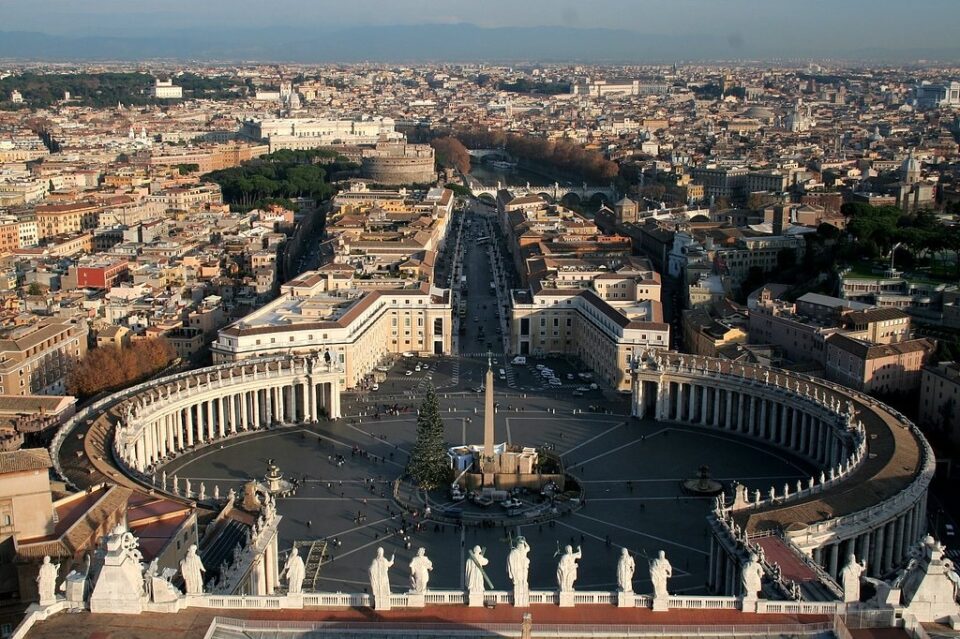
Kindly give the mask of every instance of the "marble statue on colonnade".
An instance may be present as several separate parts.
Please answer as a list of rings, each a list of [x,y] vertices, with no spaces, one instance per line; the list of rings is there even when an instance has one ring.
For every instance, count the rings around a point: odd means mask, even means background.
[[[633,585],[632,581],[635,570],[635,561],[627,548],[623,548],[618,562],[617,571],[617,579],[619,591],[625,593],[633,593]]]
[[[197,545],[193,544],[188,548],[187,555],[180,561],[180,570],[185,586],[185,593],[188,595],[198,595],[203,594],[203,584],[204,586],[203,574],[206,570],[197,552]]]
[[[417,594],[422,594],[426,592],[430,576],[429,572],[433,570],[433,562],[425,555],[425,549],[421,547],[417,552],[416,556],[410,561],[410,574],[411,590]]]
[[[763,570],[756,553],[750,552],[749,559],[744,565],[741,571],[742,598],[746,601],[753,601],[757,599],[762,586],[762,580]]]
[[[568,593],[574,591],[574,584],[577,578],[578,566],[577,561],[582,558],[582,551],[580,547],[574,552],[571,545],[566,545],[557,567],[557,579],[559,588],[561,593]]]
[[[370,565],[368,571],[372,596],[374,600],[374,608],[378,610],[390,610],[390,588],[388,570],[393,566],[395,559],[395,555],[392,555],[390,559],[386,559],[383,547],[378,547],[376,556]]]
[[[43,557],[43,560],[36,581],[38,589],[39,599],[39,604],[42,606],[50,605],[56,602],[56,580],[59,572],[60,564],[53,564],[49,555]]]
[[[483,596],[485,590],[485,583],[487,578],[483,568],[490,562],[484,555],[484,550],[478,545],[468,552],[468,556],[465,565],[465,578],[467,593],[472,596],[477,595]]]
[[[672,566],[665,556],[665,551],[660,550],[657,558],[649,561],[649,570],[654,592],[654,598],[664,598],[669,597],[667,587],[667,580],[672,577]]]
[[[528,579],[530,563],[529,555],[530,547],[523,536],[519,537],[508,555],[507,566],[508,575],[513,584],[514,600],[514,606],[525,607],[529,604],[529,590]]]
[[[866,572],[866,561],[857,562],[855,555],[851,553],[848,558],[847,564],[841,569],[840,578],[843,591],[843,601],[846,603],[852,603],[859,602],[860,598],[860,586],[861,576]]]
[[[302,585],[305,578],[305,565],[303,560],[299,555],[297,548],[294,546],[291,550],[290,554],[281,573],[281,577],[286,576],[288,583],[287,593],[290,595],[297,595],[302,594]]]

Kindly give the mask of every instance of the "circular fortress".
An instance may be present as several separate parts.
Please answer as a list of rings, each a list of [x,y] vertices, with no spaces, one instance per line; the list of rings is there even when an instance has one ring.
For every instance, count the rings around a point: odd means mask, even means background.
[[[363,150],[361,158],[361,175],[379,184],[390,185],[429,184],[436,181],[434,149],[428,145],[410,144],[403,142],[378,143],[375,148]]]

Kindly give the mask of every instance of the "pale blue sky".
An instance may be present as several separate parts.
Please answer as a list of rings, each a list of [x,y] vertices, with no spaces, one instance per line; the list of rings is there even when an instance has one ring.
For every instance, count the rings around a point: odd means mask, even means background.
[[[815,55],[822,47],[825,51],[939,49],[957,49],[955,31],[960,22],[960,0],[333,0],[0,0],[0,30],[40,31],[52,34],[151,37],[181,30],[224,33],[244,29],[293,26],[302,31],[373,24],[384,25],[465,22],[484,27],[510,27],[553,26],[618,28],[645,34],[718,38],[729,54],[739,48],[746,56],[754,52],[770,56],[782,49]]]

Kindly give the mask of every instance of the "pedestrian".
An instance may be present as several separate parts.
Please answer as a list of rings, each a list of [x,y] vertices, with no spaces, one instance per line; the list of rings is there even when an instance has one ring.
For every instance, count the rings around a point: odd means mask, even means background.
[[[308,520],[307,523],[307,527],[310,528],[312,527],[312,520]]]

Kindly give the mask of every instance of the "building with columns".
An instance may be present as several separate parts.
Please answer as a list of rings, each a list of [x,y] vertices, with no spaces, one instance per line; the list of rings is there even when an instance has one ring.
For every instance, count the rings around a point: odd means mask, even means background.
[[[850,554],[866,560],[868,575],[882,576],[906,562],[910,550],[926,533],[926,500],[935,462],[932,450],[920,431],[905,416],[864,394],[825,380],[779,369],[737,364],[716,359],[663,352],[636,357],[633,372],[633,414],[637,417],[654,417],[659,421],[693,425],[783,448],[818,469],[807,479],[771,487],[767,492],[750,494],[739,486],[732,504],[719,499],[709,520],[713,532],[708,587],[721,594],[738,594],[740,569],[751,553],[770,556],[766,571],[787,590],[791,584],[822,584],[803,596],[817,598],[836,586],[840,571]],[[778,572],[772,567],[777,556]]]
[[[115,457],[127,471],[144,478],[180,453],[236,434],[286,423],[309,422],[325,417],[336,420],[340,415],[341,367],[326,353],[322,356],[280,356],[223,364],[155,380],[128,398],[110,415],[103,415],[101,419],[116,419],[116,434],[113,441]],[[171,492],[180,496],[179,486],[173,485]]]

